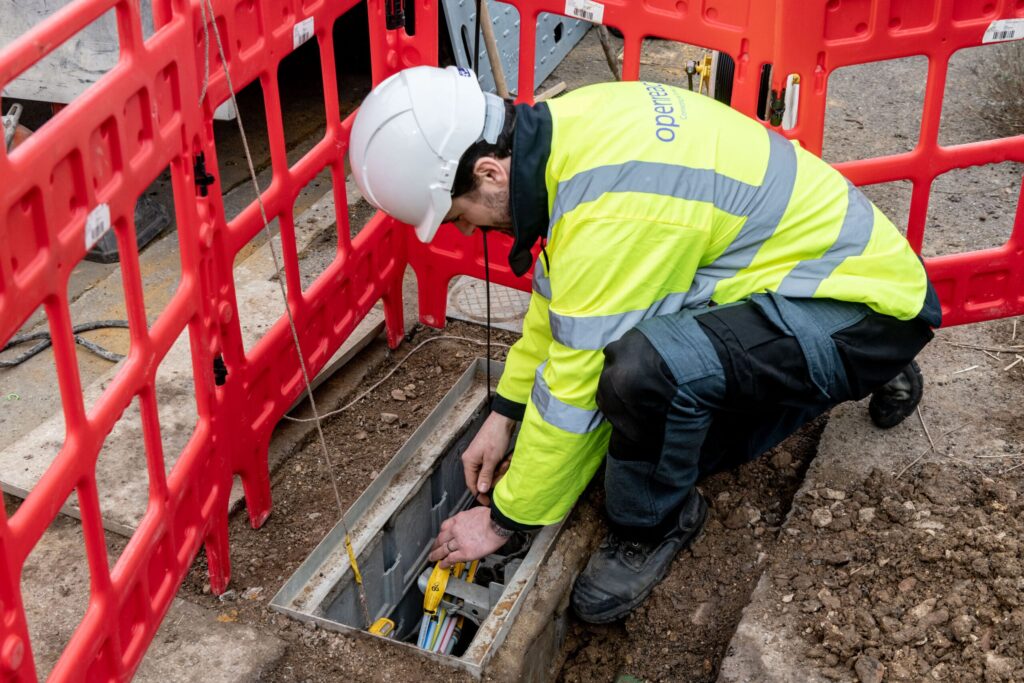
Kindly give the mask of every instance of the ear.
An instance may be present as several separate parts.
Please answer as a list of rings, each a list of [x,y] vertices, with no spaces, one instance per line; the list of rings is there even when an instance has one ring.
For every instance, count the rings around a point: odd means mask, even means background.
[[[478,159],[474,165],[474,175],[479,186],[485,183],[485,182],[500,186],[507,186],[509,181],[509,166],[507,159],[500,159],[490,156],[483,156]]]

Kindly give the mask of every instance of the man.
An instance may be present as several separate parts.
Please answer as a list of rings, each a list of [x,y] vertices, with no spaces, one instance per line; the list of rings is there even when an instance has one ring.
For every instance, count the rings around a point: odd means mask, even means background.
[[[497,551],[511,533],[558,522],[567,513],[604,459],[609,534],[576,583],[571,604],[582,619],[596,623],[619,619],[640,604],[705,524],[708,506],[694,484],[704,476],[749,461],[836,404],[874,394],[868,412],[879,427],[892,427],[913,411],[921,396],[922,378],[913,360],[941,322],[940,309],[921,262],[897,230],[863,195],[831,167],[772,130],[711,99],[672,87],[640,82],[594,85],[542,104],[513,106],[479,90],[474,74],[464,69],[419,67],[397,74],[374,89],[357,116],[350,139],[353,175],[370,203],[413,225],[420,240],[429,241],[443,221],[468,235],[478,227],[512,234],[511,267],[520,276],[532,266],[531,248],[541,243],[523,336],[510,350],[490,415],[463,457],[468,487],[491,505],[458,514],[443,524],[429,558],[447,566]],[[495,474],[517,422],[522,423],[511,465],[496,485]]]

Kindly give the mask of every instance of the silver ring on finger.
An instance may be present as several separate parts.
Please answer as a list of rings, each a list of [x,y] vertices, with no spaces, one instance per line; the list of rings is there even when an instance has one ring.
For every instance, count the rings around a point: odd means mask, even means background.
[[[451,546],[451,540],[450,540],[446,542],[445,546],[449,553],[453,553],[458,549],[453,549]]]

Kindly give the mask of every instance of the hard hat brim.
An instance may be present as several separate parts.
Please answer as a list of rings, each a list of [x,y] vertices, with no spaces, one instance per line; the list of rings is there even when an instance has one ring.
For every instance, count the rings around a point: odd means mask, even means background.
[[[417,238],[424,243],[431,242],[452,205],[452,199],[449,191],[442,187],[432,186],[430,194],[430,205],[425,216],[414,228]]]

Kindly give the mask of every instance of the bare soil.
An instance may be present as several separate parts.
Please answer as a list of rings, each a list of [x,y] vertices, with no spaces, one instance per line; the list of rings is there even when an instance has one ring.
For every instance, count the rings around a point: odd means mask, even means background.
[[[285,657],[261,679],[269,681],[323,681],[345,676],[352,680],[452,680],[452,671],[417,658],[397,655],[393,646],[383,646],[370,637],[357,640],[311,627],[272,611],[268,605],[277,590],[337,522],[339,513],[318,440],[312,436],[272,475],[273,513],[260,530],[250,529],[245,511],[236,511],[230,522],[232,570],[231,590],[220,597],[210,594],[205,556],[199,555],[178,595],[217,612],[219,619],[259,625],[289,643]],[[475,358],[485,356],[485,346],[445,339],[425,346],[410,357],[393,376],[349,410],[324,420],[324,434],[331,452],[337,485],[345,509],[353,503]],[[444,332],[417,327],[405,343],[368,377],[360,393],[384,376],[420,342],[441,334],[485,340],[483,327],[450,321]],[[492,358],[503,360],[507,349],[499,345],[513,343],[516,335],[494,330]]]
[[[666,577],[649,598],[623,622],[599,627],[575,621],[564,650],[567,658],[559,680],[569,683],[615,680],[621,673],[652,681],[715,681],[721,659],[743,610],[762,572],[765,551],[777,542],[779,531],[808,463],[815,456],[819,436],[826,422],[824,418],[812,422],[763,457],[731,472],[719,473],[698,484],[713,509],[702,537],[688,550],[679,555]]]
[[[1024,497],[1017,495],[1023,479],[1019,474],[993,479],[978,473],[973,476],[930,461],[912,476],[898,480],[889,472],[874,469],[864,482],[856,482],[846,490],[826,488],[813,491],[794,516],[776,552],[789,560],[772,574],[783,610],[799,612],[807,655],[828,667],[824,674],[845,681],[854,674],[864,681],[886,672],[889,680],[1010,681],[1024,678],[1024,609],[1020,598],[1024,589]]]

